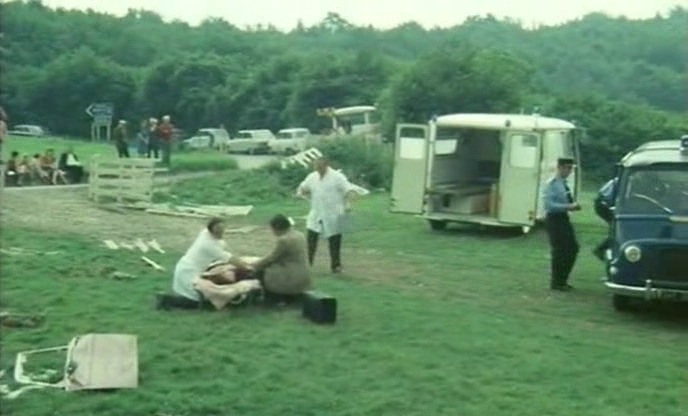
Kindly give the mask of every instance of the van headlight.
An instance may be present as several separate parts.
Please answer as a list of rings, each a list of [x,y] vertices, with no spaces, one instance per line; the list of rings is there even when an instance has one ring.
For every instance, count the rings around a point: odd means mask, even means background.
[[[628,261],[633,263],[638,262],[641,258],[641,250],[638,246],[633,245],[626,247],[624,250],[624,254],[626,258]]]

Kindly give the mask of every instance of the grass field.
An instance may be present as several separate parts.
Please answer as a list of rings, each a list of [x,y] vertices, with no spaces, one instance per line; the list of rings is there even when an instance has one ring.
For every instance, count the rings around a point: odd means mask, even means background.
[[[632,314],[615,313],[600,279],[603,267],[589,252],[605,232],[589,206],[574,218],[582,250],[571,281],[577,290],[570,293],[551,293],[548,288],[548,247],[542,229],[525,236],[468,229],[431,232],[425,223],[412,217],[388,214],[387,195],[377,194],[361,199],[355,210],[355,230],[343,240],[345,273],[337,278],[327,272],[326,245],[322,244],[315,269],[316,287],[336,296],[340,304],[338,324],[325,328],[305,321],[295,309],[268,311],[256,308],[219,312],[163,312],[153,309],[153,293],[170,288],[173,265],[202,225],[202,221],[151,216],[132,217],[111,213],[101,225],[81,220],[70,229],[69,224],[35,223],[19,218],[24,201],[7,200],[11,212],[3,216],[2,245],[44,251],[61,250],[62,256],[2,256],[1,307],[15,312],[45,312],[47,322],[38,329],[3,329],[2,368],[10,367],[17,351],[64,344],[75,335],[93,332],[131,333],[139,336],[140,387],[136,390],[105,393],[70,393],[48,390],[29,391],[16,400],[2,402],[2,414],[28,416],[65,415],[159,415],[182,416],[240,415],[280,416],[289,415],[447,415],[504,416],[573,415],[608,416],[688,416],[688,314],[685,307],[652,308]],[[98,242],[118,231],[120,236],[155,236],[169,253],[151,255],[169,270],[160,273],[144,266],[135,253],[108,250]],[[277,211],[298,217],[307,213],[303,201],[287,200],[259,205],[248,217],[234,220],[231,225],[250,223],[262,226]],[[184,200],[236,204],[239,196],[195,181],[176,188]],[[240,253],[262,254],[269,250],[270,236],[263,228],[255,235],[228,235],[228,245]],[[138,275],[134,281],[115,281],[102,276],[107,267]]]
[[[17,151],[21,154],[33,155],[37,153],[42,154],[47,148],[53,148],[57,156],[65,150],[72,145],[80,160],[85,161],[96,155],[117,157],[117,153],[113,144],[92,142],[81,140],[52,137],[48,138],[34,138],[14,136],[10,136],[3,146],[4,157],[9,157],[10,152]],[[170,170],[179,172],[203,171],[232,169],[237,167],[236,161],[228,155],[212,151],[186,151],[172,153]],[[136,158],[136,152],[130,148],[130,155]]]

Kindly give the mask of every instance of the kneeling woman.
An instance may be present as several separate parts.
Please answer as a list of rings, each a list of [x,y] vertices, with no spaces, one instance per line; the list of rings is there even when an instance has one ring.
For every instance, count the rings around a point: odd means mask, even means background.
[[[310,288],[311,282],[307,258],[307,247],[306,240],[303,234],[293,229],[290,219],[280,214],[270,220],[270,226],[276,238],[276,244],[271,254],[264,257],[251,265],[263,285],[265,300],[270,303],[281,302],[287,302],[298,300],[303,292]]]

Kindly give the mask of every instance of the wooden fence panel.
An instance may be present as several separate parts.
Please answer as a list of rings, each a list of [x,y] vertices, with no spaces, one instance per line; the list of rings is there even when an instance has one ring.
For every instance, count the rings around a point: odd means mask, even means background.
[[[89,187],[89,198],[97,202],[107,199],[113,199],[119,202],[151,202],[155,188],[154,174],[160,169],[155,168],[155,159],[124,158],[120,159],[106,159],[99,157],[94,157],[90,164]]]

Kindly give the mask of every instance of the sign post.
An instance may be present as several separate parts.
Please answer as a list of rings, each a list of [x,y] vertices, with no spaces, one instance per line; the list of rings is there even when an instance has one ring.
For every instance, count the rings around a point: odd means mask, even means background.
[[[103,140],[101,135],[103,127],[105,128],[105,139],[109,141],[111,140],[111,133],[112,119],[114,112],[114,107],[112,103],[92,103],[86,110],[86,114],[92,117],[91,132],[91,140]]]

